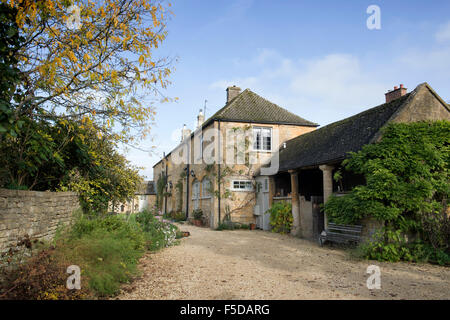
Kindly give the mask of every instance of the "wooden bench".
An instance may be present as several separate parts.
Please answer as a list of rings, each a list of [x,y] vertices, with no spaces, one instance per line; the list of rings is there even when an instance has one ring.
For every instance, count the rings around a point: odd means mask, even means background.
[[[362,225],[341,225],[332,223],[328,223],[328,227],[319,237],[319,243],[321,247],[327,241],[331,242],[348,244],[352,244],[359,243],[361,240]]]

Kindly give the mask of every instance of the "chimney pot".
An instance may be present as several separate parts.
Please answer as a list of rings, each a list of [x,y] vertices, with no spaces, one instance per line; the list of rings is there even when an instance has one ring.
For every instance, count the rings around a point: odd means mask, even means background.
[[[204,122],[205,119],[204,118],[203,110],[201,108],[197,117],[197,128],[201,127]]]
[[[184,124],[182,130],[181,142],[182,141],[183,141],[188,137],[190,136],[191,132],[191,130],[189,129],[187,129],[186,124]]]
[[[403,96],[407,93],[407,88],[405,88],[403,84],[400,84],[400,89],[398,86],[394,86],[394,90],[388,90],[388,91],[385,95],[386,99],[386,103],[388,103],[399,98]]]

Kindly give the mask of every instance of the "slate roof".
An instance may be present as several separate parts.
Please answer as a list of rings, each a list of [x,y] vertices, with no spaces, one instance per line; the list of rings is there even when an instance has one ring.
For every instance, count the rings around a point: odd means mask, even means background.
[[[301,135],[286,142],[286,149],[280,149],[279,158],[280,172],[298,168],[315,166],[341,160],[345,158],[348,152],[355,152],[360,150],[363,145],[370,143],[381,128],[406,101],[411,94],[411,92],[389,103],[383,104],[350,117],[323,127],[305,134]]]
[[[202,129],[211,124],[211,122],[219,120],[222,121],[227,121],[253,123],[275,124],[296,125],[314,127],[320,126],[318,124],[307,120],[273,103],[253,92],[249,89],[246,89],[238,95],[205,121],[202,125]],[[157,166],[162,160],[161,158],[153,167]],[[176,148],[170,152],[165,156],[169,156]],[[195,134],[192,131],[191,137]]]
[[[248,89],[246,89],[238,95],[213,115],[205,122],[204,126],[215,120],[255,123],[287,124],[317,127],[319,125],[307,120],[267,100]]]
[[[156,194],[156,190],[154,181],[146,181],[144,182],[143,182],[137,191],[136,194],[145,195],[154,195]]]

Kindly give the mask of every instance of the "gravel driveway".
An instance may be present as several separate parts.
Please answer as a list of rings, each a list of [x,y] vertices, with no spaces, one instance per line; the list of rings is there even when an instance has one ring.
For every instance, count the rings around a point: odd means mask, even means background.
[[[314,243],[305,240],[258,230],[217,231],[188,225],[180,225],[181,230],[191,232],[190,237],[182,239],[181,244],[143,257],[141,264],[142,276],[130,285],[125,286],[118,299],[450,299],[450,268],[424,264],[390,263],[382,263],[374,261],[353,261],[346,252],[328,247],[321,248]],[[369,276],[366,272],[367,267],[372,264],[378,265],[381,270],[381,290],[368,290],[365,282]]]

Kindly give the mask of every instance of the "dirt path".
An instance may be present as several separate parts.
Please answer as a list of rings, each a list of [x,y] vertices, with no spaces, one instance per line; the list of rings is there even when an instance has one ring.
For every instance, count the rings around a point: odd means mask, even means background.
[[[142,261],[143,276],[129,286],[119,295],[118,299],[450,299],[450,268],[429,265],[398,263],[392,264],[373,261],[354,261],[343,251],[327,247],[321,248],[317,245],[308,241],[262,231],[218,231],[181,224],[181,230],[190,232],[191,236],[183,239],[181,244],[147,256]],[[367,265],[376,264],[381,268],[381,290],[368,290],[365,282],[369,276],[366,272]]]

